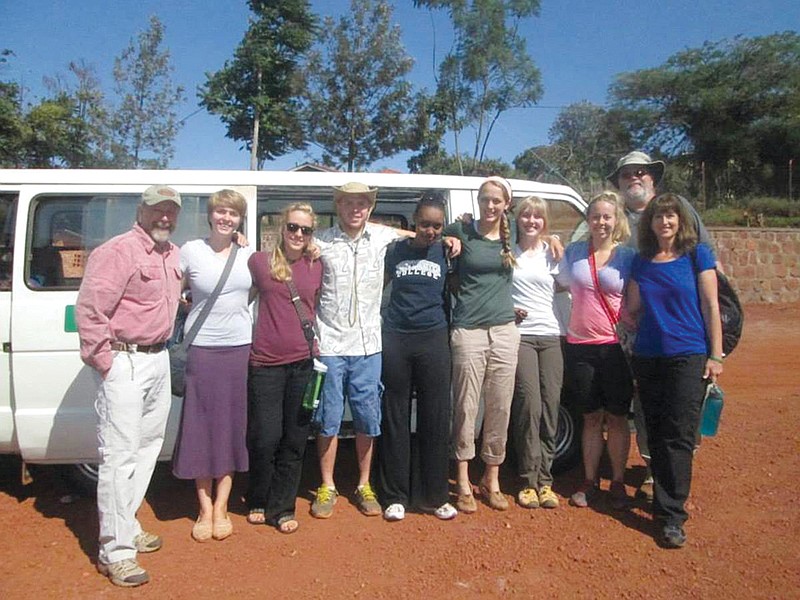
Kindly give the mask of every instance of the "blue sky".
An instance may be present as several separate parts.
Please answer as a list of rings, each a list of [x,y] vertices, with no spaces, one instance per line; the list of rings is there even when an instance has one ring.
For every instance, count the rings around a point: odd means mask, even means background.
[[[608,88],[618,73],[657,66],[678,51],[736,35],[753,36],[800,28],[800,7],[797,0],[639,0],[542,0],[541,16],[527,20],[522,29],[530,53],[540,68],[545,92],[538,107],[508,111],[496,126],[486,154],[510,162],[527,147],[548,143],[547,132],[560,107],[584,100],[604,105]],[[249,12],[244,0],[148,0],[0,0],[0,48],[9,48],[16,54],[0,72],[0,78],[24,84],[27,101],[35,102],[44,92],[42,77],[66,74],[69,61],[82,59],[94,65],[104,87],[111,91],[113,60],[137,33],[147,27],[149,15],[158,15],[166,29],[165,46],[169,48],[175,69],[174,80],[186,89],[187,100],[178,112],[184,118],[198,109],[195,89],[205,81],[205,73],[219,69],[231,56],[246,29]],[[188,118],[176,141],[176,151],[171,168],[247,169],[250,155],[225,136],[225,128],[216,117],[202,111]],[[446,49],[451,29],[444,13],[415,9],[411,0],[395,0],[395,20],[401,27],[406,50],[417,60],[410,79],[418,87],[434,88],[434,38],[439,59]],[[349,9],[349,0],[314,1],[311,5],[318,15],[338,15]],[[266,169],[285,169],[314,158],[300,151],[265,164]],[[389,167],[405,171],[407,154],[376,162],[372,169]]]

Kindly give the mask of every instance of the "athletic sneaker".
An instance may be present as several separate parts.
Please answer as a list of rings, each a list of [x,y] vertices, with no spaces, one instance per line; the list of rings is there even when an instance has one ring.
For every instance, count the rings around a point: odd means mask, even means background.
[[[333,515],[333,508],[336,503],[339,494],[335,488],[331,488],[325,485],[321,485],[317,490],[316,495],[311,507],[311,515],[315,518],[326,519]]]
[[[141,531],[134,539],[134,544],[138,553],[151,553],[160,550],[163,544],[162,538],[155,534],[144,531]]]
[[[441,506],[435,510],[433,514],[439,519],[444,520],[451,520],[457,516],[458,512],[450,503],[446,503]]]
[[[140,567],[135,559],[126,559],[108,564],[97,562],[97,568],[98,572],[107,577],[115,585],[122,587],[134,587],[145,584],[149,581],[149,576],[145,570]]]
[[[368,482],[356,489],[355,496],[356,502],[359,509],[365,516],[377,516],[382,514],[382,512],[377,496]]]
[[[405,515],[405,509],[403,505],[399,503],[394,503],[387,507],[383,514],[386,521],[400,521],[404,519]]]
[[[684,546],[687,540],[687,537],[681,525],[669,524],[664,527],[662,533],[662,544],[665,548],[674,549],[680,548]]]
[[[543,508],[553,509],[559,507],[559,499],[550,486],[542,486],[538,493],[539,501],[539,505]]]
[[[518,493],[517,500],[521,507],[531,509],[540,507],[540,498],[535,488],[526,487]]]

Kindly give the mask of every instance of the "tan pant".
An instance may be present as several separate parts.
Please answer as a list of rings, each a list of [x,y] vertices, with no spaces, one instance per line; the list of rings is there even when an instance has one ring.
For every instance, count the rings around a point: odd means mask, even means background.
[[[505,458],[507,436],[520,337],[514,322],[503,325],[473,329],[455,328],[451,334],[452,370],[452,388],[454,399],[453,438],[453,451],[455,459],[461,461],[470,460],[475,457],[475,438],[478,431],[476,424],[482,391],[484,400],[483,430],[481,458],[488,465],[501,465]]]

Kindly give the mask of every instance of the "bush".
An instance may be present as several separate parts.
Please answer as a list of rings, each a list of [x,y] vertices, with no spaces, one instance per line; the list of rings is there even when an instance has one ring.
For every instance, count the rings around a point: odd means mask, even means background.
[[[800,202],[771,197],[758,197],[744,200],[734,205],[721,205],[706,211],[702,215],[703,222],[709,226],[752,226],[800,228]],[[759,215],[763,216],[763,225],[759,223]]]

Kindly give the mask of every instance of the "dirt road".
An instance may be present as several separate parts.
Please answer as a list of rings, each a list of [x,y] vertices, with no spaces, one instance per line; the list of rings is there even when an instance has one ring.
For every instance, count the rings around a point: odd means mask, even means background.
[[[140,558],[153,577],[150,584],[129,593],[114,587],[95,571],[97,524],[93,499],[84,497],[66,505],[59,500],[70,491],[53,468],[45,468],[29,486],[19,484],[19,461],[5,458],[0,463],[0,598],[138,597],[143,598],[391,598],[509,596],[532,598],[800,598],[800,506],[797,482],[800,471],[800,305],[748,307],[745,339],[726,365],[721,383],[727,395],[720,435],[704,441],[696,460],[686,547],[676,552],[657,548],[647,507],[640,503],[627,512],[616,513],[603,503],[582,511],[565,505],[554,511],[513,509],[501,514],[482,506],[476,515],[460,515],[451,523],[412,513],[400,524],[365,518],[343,497],[333,518],[318,522],[308,515],[310,491],[317,483],[311,446],[302,497],[298,499],[299,531],[288,537],[266,527],[248,526],[241,502],[233,503],[235,534],[226,541],[197,544],[189,536],[195,509],[191,484],[173,479],[166,466],[159,467],[139,519],[166,539],[163,550]],[[562,499],[572,492],[581,475],[577,470],[557,478],[555,489]],[[643,475],[641,461],[632,455],[626,479],[631,494]],[[353,489],[353,463],[344,463],[337,480],[342,493]],[[506,492],[516,492],[514,479],[507,473],[504,482]],[[235,485],[241,496],[244,476]]]

